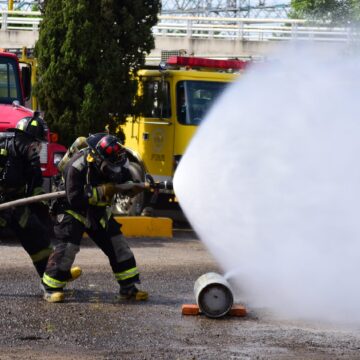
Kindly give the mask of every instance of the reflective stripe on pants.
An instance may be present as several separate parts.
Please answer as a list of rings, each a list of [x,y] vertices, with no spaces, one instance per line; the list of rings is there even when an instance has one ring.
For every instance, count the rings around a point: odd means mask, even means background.
[[[51,288],[57,289],[61,289],[65,287],[66,283],[66,281],[60,281],[51,277],[45,272],[43,277],[42,280],[44,284]]]
[[[116,273],[114,274],[117,281],[121,281],[129,279],[134,277],[138,275],[139,275],[139,271],[138,271],[137,267],[134,267],[130,269],[122,272]]]

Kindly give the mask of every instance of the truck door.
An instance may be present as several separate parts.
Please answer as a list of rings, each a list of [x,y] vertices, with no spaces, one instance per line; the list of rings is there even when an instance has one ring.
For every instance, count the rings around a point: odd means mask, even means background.
[[[139,126],[139,132],[138,136],[139,142],[139,151],[146,166],[148,171],[155,179],[160,181],[165,180],[172,176],[173,166],[173,152],[174,130],[171,111],[170,100],[170,85],[168,81],[159,77],[152,77],[148,78],[143,78],[143,101],[144,107],[142,111],[144,115],[140,117]]]
[[[179,160],[184,153],[190,141],[198,127],[219,95],[228,83],[219,81],[192,80],[186,79],[185,80],[181,80],[176,83],[176,113],[177,119],[175,129],[174,156]]]

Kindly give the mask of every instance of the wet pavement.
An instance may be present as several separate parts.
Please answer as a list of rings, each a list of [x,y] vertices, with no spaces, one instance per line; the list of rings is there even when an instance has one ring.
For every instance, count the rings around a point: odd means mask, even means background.
[[[227,317],[220,319],[210,319],[203,316],[181,316],[181,304],[195,302],[193,291],[194,283],[199,276],[210,271],[221,271],[202,244],[190,230],[182,229],[171,239],[140,238],[128,240],[135,254],[142,277],[141,288],[150,291],[150,300],[144,303],[119,303],[116,297],[117,287],[106,258],[90,240],[85,241],[74,265],[82,266],[84,272],[81,278],[69,285],[64,304],[48,304],[42,300],[38,279],[28,257],[15,241],[1,241],[0,300],[0,360],[19,359],[203,359],[360,359],[360,326],[356,329],[339,328],[333,325],[276,319],[267,309],[253,309],[250,304],[245,304],[250,313],[246,318]],[[241,294],[235,301],[241,304]]]

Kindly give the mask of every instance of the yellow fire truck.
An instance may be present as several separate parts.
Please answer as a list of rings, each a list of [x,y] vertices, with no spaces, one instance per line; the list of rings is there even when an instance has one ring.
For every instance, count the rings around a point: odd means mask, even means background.
[[[140,117],[129,116],[125,124],[121,126],[125,136],[125,144],[131,152],[131,171],[139,180],[143,180],[146,173],[150,174],[156,181],[171,181],[178,164],[198,126],[215,100],[228,84],[236,79],[249,62],[238,60],[216,60],[196,57],[172,56],[166,62],[157,67],[144,68],[138,72],[139,87],[142,113]],[[140,213],[144,205],[144,196],[140,195],[131,201],[122,197],[118,199],[115,211],[134,215]],[[172,191],[164,189],[161,196],[172,203],[175,199]]]

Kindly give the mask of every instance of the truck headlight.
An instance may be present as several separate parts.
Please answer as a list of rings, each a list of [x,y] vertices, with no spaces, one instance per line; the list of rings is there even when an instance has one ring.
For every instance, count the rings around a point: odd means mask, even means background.
[[[63,158],[64,154],[63,152],[59,153],[54,153],[54,156],[53,161],[55,166],[57,166],[61,160]]]
[[[41,142],[41,147],[39,155],[41,165],[42,164],[47,164],[48,162],[48,143],[46,142]]]

